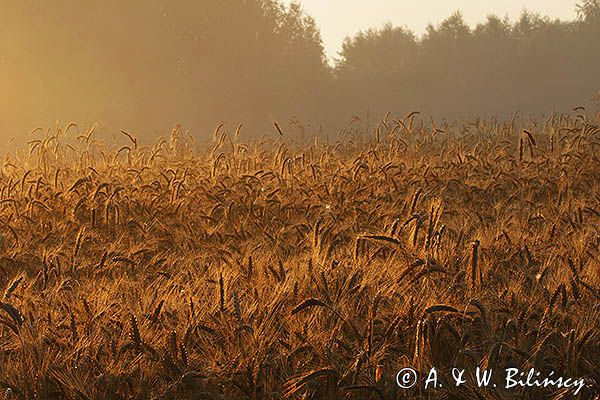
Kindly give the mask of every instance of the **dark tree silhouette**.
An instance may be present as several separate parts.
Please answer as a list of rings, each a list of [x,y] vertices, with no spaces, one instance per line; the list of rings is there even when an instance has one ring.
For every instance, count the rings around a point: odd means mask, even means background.
[[[600,0],[585,0],[577,5],[577,9],[579,17],[584,20],[590,22],[600,19]]]
[[[28,94],[16,92],[12,100],[26,110],[29,125],[50,126],[55,120],[110,121],[112,129],[127,127],[151,131],[157,128],[168,129],[178,121],[205,132],[224,119],[235,125],[240,121],[251,127],[270,126],[272,118],[287,118],[293,113],[311,109],[306,107],[327,71],[319,32],[313,19],[305,14],[297,3],[285,8],[278,0],[129,0],[124,2],[113,0],[91,0],[84,2],[65,0],[44,2],[1,0],[3,4],[0,26],[22,40],[11,47],[17,54],[9,60],[22,69],[20,79],[28,89]]]
[[[507,114],[519,111],[526,113],[546,113],[569,110],[576,106],[588,104],[600,87],[600,78],[597,73],[600,60],[600,53],[593,49],[595,40],[599,35],[598,0],[588,0],[579,6],[580,16],[578,21],[555,20],[525,11],[515,23],[492,15],[471,30],[458,12],[437,25],[429,25],[424,35],[418,39],[408,30],[387,25],[380,29],[371,29],[346,40],[336,66],[335,72],[350,104],[345,106],[354,112],[367,111],[380,115],[391,110],[404,112],[416,109],[439,116],[476,116],[482,114]]]
[[[273,119],[284,124],[292,119],[324,125],[330,131],[344,126],[352,114],[420,111],[440,117],[504,115],[515,112],[536,113],[569,110],[590,101],[600,88],[600,54],[596,49],[600,30],[600,0],[584,0],[577,5],[579,18],[574,21],[555,20],[525,11],[515,22],[492,15],[471,30],[458,11],[439,24],[430,24],[420,38],[408,29],[388,24],[347,38],[333,68],[326,63],[318,27],[296,2],[286,8],[279,0],[104,0],[39,2],[31,0],[0,0],[0,86],[7,95],[0,98],[0,129],[8,136],[21,135],[35,126],[51,126],[55,121],[106,122],[109,133],[124,127],[139,134],[168,129],[178,121],[203,138],[221,121],[227,121],[231,127],[244,122],[246,132],[259,135],[271,131]]]

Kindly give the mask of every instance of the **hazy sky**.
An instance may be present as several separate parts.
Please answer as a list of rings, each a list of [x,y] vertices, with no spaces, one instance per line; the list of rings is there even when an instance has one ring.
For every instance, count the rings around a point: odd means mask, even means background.
[[[386,20],[397,26],[405,26],[419,34],[423,33],[428,23],[438,23],[459,9],[462,13],[466,22],[472,26],[482,21],[490,14],[495,14],[501,17],[508,15],[511,20],[516,19],[524,9],[535,11],[553,18],[572,19],[576,17],[575,5],[576,0],[420,0],[300,0],[305,10],[314,17],[320,28],[326,52],[329,57],[336,57],[344,38],[357,32],[372,27],[380,27]],[[283,0],[288,4],[293,0]]]

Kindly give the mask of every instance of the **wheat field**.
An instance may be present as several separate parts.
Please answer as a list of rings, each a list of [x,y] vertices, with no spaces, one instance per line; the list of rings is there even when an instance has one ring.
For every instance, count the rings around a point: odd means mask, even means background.
[[[520,388],[511,391],[477,387],[476,383],[425,390],[421,384],[407,391],[397,387],[396,372],[409,365],[421,372],[432,368],[535,368],[587,379],[581,399],[600,399],[600,121],[579,108],[570,114],[554,114],[543,120],[516,118],[439,125],[415,112],[395,118],[389,115],[365,132],[356,120],[334,138],[298,136],[276,123],[271,136],[244,141],[241,130],[218,126],[209,145],[197,143],[177,125],[168,139],[146,147],[132,134],[123,130],[112,143],[98,139],[94,128],[82,129],[74,125],[34,130],[28,146],[5,158],[0,179],[0,276],[4,291],[0,305],[0,397],[7,399],[373,399],[444,398],[448,399],[573,398],[572,390]]]

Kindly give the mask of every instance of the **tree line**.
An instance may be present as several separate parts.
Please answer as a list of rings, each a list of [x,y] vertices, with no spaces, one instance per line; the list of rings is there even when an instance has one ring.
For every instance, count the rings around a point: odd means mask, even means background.
[[[388,111],[402,113],[415,110],[447,118],[505,114],[515,112],[532,113],[560,111],[589,102],[600,88],[600,57],[596,41],[600,36],[600,0],[587,0],[578,5],[579,19],[572,21],[555,20],[525,11],[516,22],[493,16],[471,29],[458,12],[436,25],[430,25],[422,36],[390,24],[347,38],[333,66],[327,63],[317,23],[296,3],[286,7],[279,0],[103,0],[46,2],[1,0],[3,13],[0,17],[0,82],[7,94],[0,104],[0,129],[12,137],[38,125],[47,126],[56,120],[89,123],[100,121],[109,129],[126,128],[150,135],[179,122],[201,137],[222,120],[233,126],[243,122],[248,132],[260,134],[276,119],[283,126],[291,120],[335,130],[345,124],[353,114],[378,116]]]

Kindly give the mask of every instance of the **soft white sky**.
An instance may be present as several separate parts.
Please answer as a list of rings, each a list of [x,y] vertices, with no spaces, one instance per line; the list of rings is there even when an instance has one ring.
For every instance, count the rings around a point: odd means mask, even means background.
[[[397,26],[406,26],[417,34],[423,33],[429,21],[435,24],[440,22],[457,10],[461,11],[466,22],[472,26],[485,20],[486,16],[490,14],[495,14],[501,17],[508,15],[511,20],[516,20],[524,9],[537,12],[552,18],[571,19],[576,18],[575,6],[578,0],[420,0],[299,0],[306,12],[314,17],[320,29],[328,57],[337,57],[337,52],[341,50],[341,43],[346,36],[351,36],[361,30],[365,30],[372,27],[381,27],[384,22],[388,21]],[[284,0],[288,5],[293,0]]]

